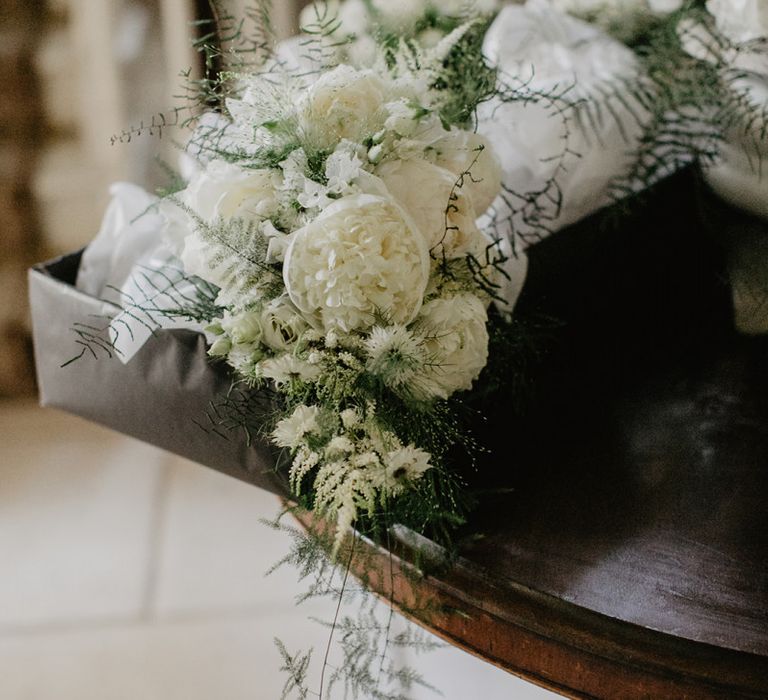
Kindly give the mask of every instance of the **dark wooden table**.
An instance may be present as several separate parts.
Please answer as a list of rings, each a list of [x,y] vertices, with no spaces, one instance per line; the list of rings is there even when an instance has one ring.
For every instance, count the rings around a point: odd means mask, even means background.
[[[487,497],[472,519],[472,536],[461,546],[459,562],[444,570],[438,568],[425,577],[399,576],[373,578],[374,585],[435,633],[505,669],[570,696],[604,698],[768,698],[768,398],[768,343],[759,340],[736,340],[712,351],[710,361],[630,389],[622,386],[613,402],[606,404],[592,434],[579,434],[586,421],[574,419],[574,430],[566,428],[524,473],[515,468],[515,444],[509,444],[500,460],[518,475],[513,492]],[[395,546],[397,572],[431,549],[429,543],[405,532]],[[376,564],[367,566],[364,575],[390,566],[384,554]]]
[[[730,211],[711,215],[694,179],[686,173],[659,188],[631,226],[606,227],[604,219],[593,218],[531,250],[531,271],[519,308],[521,316],[556,318],[559,325],[530,370],[534,386],[522,412],[517,399],[498,397],[482,438],[494,451],[469,480],[487,489],[465,530],[457,563],[448,569],[424,567],[426,577],[376,576],[377,566],[387,569],[389,554],[362,573],[411,615],[444,638],[501,667],[570,696],[597,698],[768,698],[768,338],[739,337],[733,330],[725,238],[709,235],[723,221],[739,224]],[[434,549],[430,543],[406,533],[392,548],[397,570]]]

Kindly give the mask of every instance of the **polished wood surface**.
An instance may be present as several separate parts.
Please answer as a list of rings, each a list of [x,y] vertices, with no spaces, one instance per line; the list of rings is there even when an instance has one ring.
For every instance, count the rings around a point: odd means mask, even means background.
[[[710,235],[725,219],[708,216],[695,181],[685,174],[660,187],[632,225],[610,230],[598,216],[531,250],[531,275],[520,303],[520,313],[558,319],[558,326],[533,370],[534,386],[522,411],[517,397],[499,397],[482,437],[494,450],[468,481],[484,491],[463,535],[456,564],[446,568],[412,563],[435,547],[406,532],[399,543],[382,549],[379,561],[360,570],[409,614],[448,640],[510,671],[577,698],[768,698],[768,338],[739,337],[733,330],[723,239]],[[394,568],[424,576],[377,576],[377,567],[389,567],[388,549],[395,553]]]

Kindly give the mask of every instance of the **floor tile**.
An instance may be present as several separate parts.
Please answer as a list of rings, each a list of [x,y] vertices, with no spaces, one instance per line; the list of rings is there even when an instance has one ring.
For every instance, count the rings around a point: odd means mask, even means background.
[[[285,569],[265,578],[265,572],[286,554],[290,538],[269,528],[261,520],[275,518],[281,507],[277,497],[245,483],[184,460],[174,459],[168,489],[168,498],[161,539],[154,612],[161,616],[201,610],[225,610],[242,608],[270,610],[273,606],[292,608],[294,593],[298,592],[295,572]]]
[[[246,618],[206,622],[178,622],[170,624],[73,631],[68,633],[0,638],[0,676],[2,680],[2,698],[10,700],[277,700],[280,696],[279,657],[261,619]]]
[[[0,629],[139,615],[144,607],[157,486],[166,456],[143,444],[55,411],[40,409],[31,404],[15,405],[0,404],[0,571]]]
[[[280,672],[281,660],[272,639],[278,634],[291,652],[314,647],[309,676],[311,689],[316,689],[328,632],[297,614],[263,614],[206,620],[187,620],[144,625],[82,629],[67,632],[0,637],[0,676],[5,700],[278,700],[286,677]],[[414,658],[427,680],[441,689],[443,700],[545,700],[557,697],[451,648]],[[415,689],[411,700],[437,700],[440,696],[430,691]],[[340,685],[327,700],[339,700],[344,696]],[[338,656],[331,654],[331,668],[339,662]]]

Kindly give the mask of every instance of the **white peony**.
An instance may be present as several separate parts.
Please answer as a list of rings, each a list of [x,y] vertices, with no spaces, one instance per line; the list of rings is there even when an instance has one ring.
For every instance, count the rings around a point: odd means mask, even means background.
[[[486,326],[487,316],[485,306],[477,296],[464,293],[448,298],[437,298],[425,304],[415,324],[415,329],[424,339],[425,347],[433,364],[427,387],[433,396],[446,399],[457,391],[469,390],[487,363],[489,338]]]
[[[268,302],[262,310],[259,321],[262,334],[261,340],[274,351],[286,351],[297,342],[302,333],[310,327],[287,296],[283,296]]]
[[[465,177],[463,190],[471,197],[476,214],[480,215],[490,206],[501,190],[502,169],[497,156],[488,140],[480,134],[461,130],[453,130],[433,145],[436,156],[436,164],[458,176],[469,171],[471,176]]]
[[[280,447],[295,449],[299,446],[307,434],[319,432],[318,416],[320,411],[317,406],[298,405],[290,417],[280,420],[272,434],[273,441]]]
[[[299,126],[307,142],[317,148],[325,149],[332,148],[345,139],[358,143],[382,128],[385,116],[383,109],[386,87],[381,78],[372,71],[358,70],[348,65],[339,65],[334,69],[322,74],[310,88],[298,106]]]
[[[407,324],[416,316],[421,305],[429,274],[429,253],[421,236],[394,201],[379,196],[360,194],[339,199],[322,212],[315,220],[293,234],[286,255],[283,271],[286,288],[293,303],[307,318],[319,321],[326,330],[337,327],[346,332],[370,327],[380,314],[395,323]]]
[[[410,216],[423,236],[432,256],[438,258],[442,256],[451,259],[465,255],[480,234],[475,222],[476,216],[472,201],[467,192],[468,178],[464,178],[464,187],[459,187],[459,177],[445,169],[423,160],[390,160],[377,167],[375,173],[385,185],[388,191]]]

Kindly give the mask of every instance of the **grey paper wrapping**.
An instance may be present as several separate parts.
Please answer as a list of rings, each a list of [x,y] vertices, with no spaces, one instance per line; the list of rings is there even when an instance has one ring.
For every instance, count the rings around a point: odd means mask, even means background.
[[[72,330],[74,323],[95,323],[94,319],[109,310],[103,302],[81,292],[73,286],[82,253],[75,253],[40,265],[30,270],[30,292],[35,353],[41,404],[64,410],[180,455],[275,493],[286,493],[274,471],[275,453],[266,442],[254,440],[250,446],[243,430],[230,431],[225,437],[205,430],[206,412],[212,403],[224,397],[230,389],[231,379],[225,367],[212,365],[207,357],[204,336],[190,331],[162,330],[149,340],[132,360],[125,365],[117,359],[85,357],[65,367],[61,365],[78,353]]]

